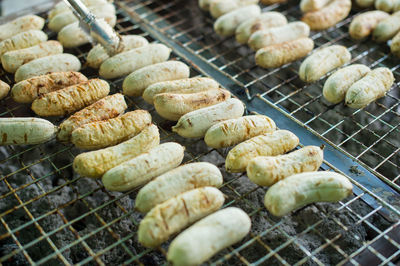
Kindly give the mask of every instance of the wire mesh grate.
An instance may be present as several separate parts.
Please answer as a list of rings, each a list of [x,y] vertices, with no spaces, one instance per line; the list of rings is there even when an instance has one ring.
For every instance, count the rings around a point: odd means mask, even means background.
[[[29,146],[5,146],[0,148],[0,263],[6,265],[67,265],[71,264],[86,265],[108,265],[123,264],[156,265],[165,263],[169,241],[156,250],[146,249],[138,243],[136,233],[139,223],[143,216],[133,209],[137,189],[123,193],[109,192],[102,186],[101,181],[77,176],[72,169],[73,158],[82,151],[70,145],[63,145],[53,140],[44,144]],[[172,122],[166,121],[157,115],[154,108],[139,98],[126,97],[129,110],[145,109],[150,110],[154,123],[160,128],[161,142],[176,141],[186,147],[184,162],[205,161],[213,163],[219,167],[224,177],[224,183],[220,190],[227,196],[224,206],[237,206],[248,212],[253,224],[251,232],[244,240],[218,253],[208,262],[227,265],[256,264],[308,264],[317,265],[345,263],[362,264],[362,258],[369,254],[376,263],[393,264],[398,259],[400,246],[399,229],[400,211],[352,179],[355,188],[361,192],[337,204],[320,203],[311,205],[281,219],[271,216],[262,204],[266,189],[255,185],[243,174],[230,174],[225,171],[225,157],[230,149],[212,149],[206,146],[202,140],[187,140],[171,132]],[[161,3],[145,1],[138,5],[128,4],[138,12],[150,6],[154,12],[162,12],[170,20],[183,12],[176,8],[177,1]],[[9,97],[1,101],[0,117],[33,116],[29,106],[14,103]],[[139,34],[153,41],[152,37],[141,30],[125,13],[119,9],[116,29],[123,34]],[[234,63],[223,69],[228,72],[231,67],[236,71],[230,74],[242,79],[247,78],[249,97],[254,91],[247,71],[238,72]],[[83,63],[91,45],[87,45],[67,51],[78,56]],[[110,81],[113,93],[121,90],[122,78]],[[373,197],[379,205],[375,209],[364,203],[367,197]],[[393,218],[390,222],[379,214],[384,207]],[[222,57],[213,55],[211,62],[219,62],[233,52],[229,51]],[[85,67],[82,72],[89,77],[96,77],[96,72]],[[11,83],[13,77],[3,71],[0,78]],[[192,66],[191,76],[203,74],[190,62],[186,62]],[[175,24],[166,30],[174,30],[175,26],[184,27],[180,20],[174,20]],[[203,46],[202,54],[216,46],[211,43]],[[338,170],[326,162],[321,166],[325,170]],[[278,84],[275,92],[283,98],[289,94],[283,94]],[[290,100],[302,91],[302,87],[295,87],[300,91],[286,98]],[[311,109],[312,96],[303,103]],[[262,81],[255,81],[254,85],[261,86],[267,77],[266,73]],[[294,73],[289,79],[286,84],[291,84],[295,79]],[[62,119],[56,118],[51,120],[58,125]],[[187,34],[183,29],[178,37],[183,37]],[[154,23],[162,22],[159,18],[154,16]],[[274,93],[274,88],[262,85],[263,89],[268,88]],[[48,32],[50,39],[55,39],[54,34]]]
[[[398,83],[395,84],[385,97],[371,104],[362,110],[356,110],[345,107],[343,103],[333,105],[322,98],[322,88],[328,74],[321,80],[313,84],[305,85],[298,77],[298,70],[302,60],[274,69],[266,70],[255,66],[254,52],[244,45],[239,45],[233,37],[227,38],[218,37],[213,31],[213,19],[207,14],[199,9],[196,1],[184,1],[178,0],[166,2],[158,0],[142,1],[131,0],[123,6],[128,10],[138,13],[140,18],[163,33],[174,39],[177,44],[187,48],[191,52],[198,55],[221,71],[228,75],[246,90],[249,98],[260,98],[273,105],[286,111],[301,124],[316,131],[320,137],[331,142],[338,148],[346,152],[369,170],[389,184],[398,191],[400,190],[399,176],[400,172],[399,164],[400,160],[399,150],[400,144],[396,136],[399,132],[399,106]],[[395,78],[399,80],[398,60],[389,55],[390,50],[388,46],[374,43],[368,40],[363,42],[355,42],[349,37],[348,28],[352,18],[360,12],[353,12],[349,17],[335,26],[323,32],[312,32],[310,37],[315,41],[315,48],[336,44],[346,45],[349,49],[352,55],[351,63],[361,63],[373,68],[383,66],[389,67],[393,71]],[[265,6],[262,11],[278,11],[286,15],[289,21],[300,20],[301,12],[295,2]]]

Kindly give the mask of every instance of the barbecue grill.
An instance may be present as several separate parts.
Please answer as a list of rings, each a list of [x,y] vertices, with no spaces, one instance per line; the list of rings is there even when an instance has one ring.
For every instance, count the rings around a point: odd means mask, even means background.
[[[211,76],[245,103],[248,114],[261,113],[274,119],[278,127],[292,131],[300,138],[301,145],[325,145],[325,159],[321,169],[336,171],[349,177],[354,186],[354,195],[338,203],[317,203],[303,208],[283,218],[274,217],[263,207],[263,199],[266,189],[252,184],[244,174],[232,174],[225,171],[224,161],[229,149],[211,149],[200,139],[185,139],[170,131],[174,123],[162,119],[153,108],[140,98],[126,97],[130,109],[146,109],[151,112],[154,122],[160,129],[161,142],[176,141],[186,147],[184,162],[206,161],[216,164],[222,171],[225,180],[221,190],[227,197],[224,207],[238,206],[248,213],[252,221],[251,233],[240,242],[220,252],[210,259],[209,264],[238,265],[252,264],[256,265],[301,264],[314,265],[337,264],[343,265],[376,264],[396,265],[400,257],[400,158],[399,149],[400,101],[398,87],[400,76],[398,60],[390,55],[388,45],[379,45],[371,41],[355,42],[348,36],[348,25],[357,13],[353,11],[349,17],[328,30],[310,33],[316,47],[338,44],[348,47],[352,55],[351,63],[362,63],[371,67],[386,66],[392,70],[397,82],[385,97],[361,110],[350,109],[341,104],[331,105],[322,98],[322,87],[326,77],[318,82],[306,85],[298,78],[299,61],[274,69],[262,69],[255,65],[253,51],[229,38],[218,37],[213,31],[213,19],[198,8],[196,0],[130,0],[116,1],[118,21],[115,29],[121,34],[138,34],[146,37],[149,41],[162,42],[173,49],[172,57],[191,65],[191,76]],[[120,265],[166,265],[166,253],[170,241],[155,250],[144,248],[138,243],[136,232],[143,215],[133,209],[137,189],[122,193],[108,192],[99,180],[80,177],[72,169],[73,158],[81,152],[71,145],[64,145],[53,140],[44,144],[28,146],[0,146],[0,263],[6,265]],[[1,101],[0,117],[34,116],[29,106],[15,103],[9,97]],[[299,20],[301,16],[297,1],[262,7],[264,11],[278,11],[286,15],[289,21]],[[75,55],[84,63],[91,44],[65,51]],[[112,94],[121,90],[123,78],[110,81]],[[0,70],[0,78],[13,85],[13,76]],[[82,72],[90,78],[97,77],[97,71],[83,67]],[[40,6],[34,12],[44,17],[50,6]],[[59,124],[63,119],[55,117],[52,122]],[[57,38],[54,33],[48,32],[50,40]],[[13,19],[7,16],[3,21]]]

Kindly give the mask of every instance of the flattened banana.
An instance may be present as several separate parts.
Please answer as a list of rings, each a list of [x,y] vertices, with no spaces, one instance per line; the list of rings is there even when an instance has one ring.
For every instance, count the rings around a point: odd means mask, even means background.
[[[190,163],[173,169],[158,177],[144,186],[139,192],[135,200],[135,209],[141,212],[148,212],[155,206],[182,193],[196,188],[208,186],[217,187],[222,186],[223,178],[221,172],[215,165],[207,162],[199,162],[195,163]]]
[[[216,104],[224,101],[230,98],[230,92],[226,90],[222,89],[212,89],[205,91],[196,93],[186,94],[181,94],[167,93],[157,94],[154,98],[154,105],[156,110],[158,114],[164,118],[169,120],[176,121],[185,114],[195,110]]]
[[[204,262],[223,249],[236,243],[243,239],[249,232],[251,227],[251,221],[249,217],[245,212],[238,208],[230,207],[218,211],[204,218],[187,229],[175,238],[170,244],[167,255],[167,259],[175,266],[200,265]]]
[[[259,0],[211,0],[209,4],[209,9],[210,13],[214,18],[218,18],[223,15],[245,6],[257,4]]]
[[[172,131],[175,132],[181,136],[188,138],[195,138],[204,137],[208,129],[212,126],[220,122],[225,120],[237,118],[242,116],[244,112],[244,107],[243,103],[239,99],[232,98],[223,102],[207,107],[196,110],[188,113],[182,116],[178,121],[176,125],[172,127]]]
[[[314,146],[306,146],[300,149],[284,155],[272,156],[262,156],[256,157],[249,161],[246,169],[249,179],[256,184],[262,186],[270,186],[288,177],[299,173],[317,171],[323,162],[323,151],[320,147]]]
[[[49,41],[41,43],[34,46],[22,49],[7,52],[1,56],[1,60],[3,68],[8,72],[13,73],[21,66],[35,59],[51,55],[60,54],[63,52],[63,47],[59,42],[55,41]]]
[[[260,156],[276,156],[287,152],[295,148],[299,143],[299,139],[296,135],[289,131],[285,130],[277,130],[272,132],[263,134],[252,138],[241,143],[236,146],[230,150],[226,158],[225,165],[227,172],[245,172],[248,164],[253,158]]]
[[[5,82],[0,80],[0,100],[6,97],[8,94],[10,90],[10,86]]]
[[[97,121],[105,120],[116,117],[125,111],[127,107],[125,100],[123,95],[119,93],[110,95],[77,112],[62,122],[60,126],[60,130],[57,136],[58,140],[62,142],[70,141],[71,134],[75,129],[85,124]]]
[[[38,116],[62,116],[79,110],[91,104],[108,95],[110,89],[109,85],[106,81],[98,79],[92,79],[88,81],[67,87],[63,89],[47,93],[34,100],[32,104],[32,109]]]
[[[372,102],[384,96],[388,90],[389,91],[394,81],[393,73],[389,69],[384,67],[380,67],[373,70],[366,75],[361,79],[353,84],[347,91],[345,99],[346,105],[352,108],[363,108]]]
[[[0,42],[0,56],[1,56],[8,52],[17,50],[37,45],[38,44],[47,41],[47,36],[43,31],[39,30],[28,30],[30,31],[23,32],[13,36]]]
[[[166,61],[170,55],[171,49],[166,46],[162,44],[150,44],[118,54],[104,61],[101,65],[99,71],[100,76],[109,79],[120,77],[131,73],[136,70],[146,66]]]
[[[306,82],[313,82],[318,80],[324,75],[330,71],[334,69],[343,65],[351,60],[351,55],[347,48],[343,46],[339,45],[333,45],[319,49],[306,58],[302,63],[300,67],[299,72],[300,79]]]
[[[158,128],[154,125],[150,125],[144,129],[136,136],[128,140],[117,145],[100,150],[82,153],[75,157],[73,164],[73,168],[79,175],[94,178],[100,178],[104,173],[122,163],[150,150],[159,145],[160,138]]]
[[[170,81],[165,81],[156,83],[149,86],[144,91],[142,96],[145,101],[150,104],[154,104],[153,99],[155,95],[163,93],[178,93],[182,94],[199,92],[211,89],[215,89],[219,88],[219,83],[214,80],[210,78],[204,77],[200,77],[196,78],[189,78]]]
[[[78,58],[71,54],[64,53],[62,54],[57,54],[44,57],[33,60],[19,67],[15,73],[15,81],[17,82],[37,76],[47,74],[53,72],[80,71],[81,64]]]
[[[254,18],[246,20],[238,26],[235,32],[237,42],[243,44],[247,44],[250,37],[254,32],[262,30],[266,30],[270,28],[282,26],[287,24],[287,20],[285,16],[278,12],[270,11],[271,12],[266,12]]]
[[[1,135],[0,145],[31,145],[45,142],[53,138],[57,131],[57,127],[50,122],[41,118],[27,117],[21,118],[0,118],[0,137]]]
[[[307,12],[320,10],[322,8],[328,4],[330,0],[301,0],[300,3],[300,9],[301,9],[303,13]]]
[[[323,88],[323,95],[326,100],[332,103],[338,103],[344,100],[346,94],[348,90],[355,82],[359,80],[371,71],[369,67],[361,64],[355,64],[343,68],[338,70],[329,77],[326,81]]]
[[[184,147],[177,143],[173,142],[166,142],[148,151],[107,171],[102,177],[102,181],[106,189],[113,191],[126,191],[144,184],[150,181],[155,177],[160,175],[178,166],[182,162],[184,155]]]
[[[333,26],[347,17],[351,10],[351,4],[352,6],[351,0],[333,0],[321,9],[313,12],[308,12],[303,16],[302,21],[306,23],[310,26],[311,30],[323,30]]]
[[[81,149],[97,149],[115,145],[136,135],[151,123],[151,115],[145,110],[136,110],[117,117],[102,121],[98,121],[86,124],[74,130],[71,136],[71,142],[77,147]]]
[[[268,46],[260,49],[256,52],[255,59],[257,65],[264,68],[276,68],[305,57],[314,47],[314,43],[312,39],[308,38],[300,38],[295,40],[273,45]]]
[[[188,66],[184,63],[179,61],[167,61],[143,67],[135,71],[130,74],[125,78],[122,86],[124,94],[130,96],[141,96],[146,88],[151,85],[158,82],[173,80],[177,80],[190,77],[190,70]]]
[[[32,102],[41,95],[54,91],[56,91],[69,86],[80,83],[85,82],[88,80],[82,73],[78,72],[70,71],[65,72],[54,72],[49,74],[33,77],[19,82],[13,86],[11,93],[13,100],[20,103],[30,103]]]
[[[274,121],[268,117],[263,115],[251,115],[233,119],[227,120],[216,124],[209,128],[206,133],[204,140],[208,146],[215,148],[219,148],[232,146],[251,138],[262,134],[271,132],[275,130],[276,126]]]
[[[41,30],[45,24],[45,20],[42,18],[38,16],[34,15],[27,15],[25,16],[19,17],[7,23],[0,25],[0,41],[2,41],[9,38],[22,32],[25,32],[31,30]]]
[[[273,185],[267,192],[264,199],[264,205],[274,216],[284,216],[292,211],[312,203],[319,202],[337,202],[351,195],[353,186],[345,176],[334,172],[324,171],[326,172],[310,172],[293,175]]]
[[[365,38],[371,34],[377,26],[379,22],[389,17],[389,14],[385,12],[377,10],[373,10],[375,11],[369,11],[361,14],[355,17],[352,21],[349,27],[349,33],[352,38],[356,40],[359,40]]]
[[[395,0],[375,0],[374,4],[376,9],[386,12],[390,13],[394,10],[395,6]]]
[[[373,31],[373,39],[378,42],[383,42],[387,41],[396,35],[396,33],[400,31],[400,11],[399,11],[395,13],[394,13],[390,16],[380,21]]]
[[[309,36],[310,30],[309,26],[303,22],[297,21],[299,22],[292,22],[288,24],[279,27],[275,27],[264,30],[257,31],[250,36],[248,43],[253,50],[257,50],[271,45],[284,43],[285,42],[296,40],[300,38],[307,37]]]
[[[148,43],[147,39],[139,35],[123,35],[122,37],[121,35],[121,40],[120,44],[118,48],[118,53],[126,52],[133,49],[148,45]],[[92,48],[89,52],[86,59],[87,61],[88,66],[92,67],[93,68],[98,69],[102,63],[110,57],[107,53],[106,51],[101,44],[98,44]]]
[[[221,36],[228,37],[234,35],[237,27],[242,23],[248,19],[252,18],[261,14],[261,8],[257,5],[249,5],[244,7],[237,9],[220,17],[215,21],[214,25],[214,29],[217,34]]]
[[[178,195],[154,207],[145,217],[140,223],[138,231],[138,239],[141,244],[146,247],[156,247],[167,240],[171,235],[180,231],[189,225],[214,212],[220,208],[224,202],[224,195],[217,189],[213,187],[205,187],[191,190]]]
[[[392,52],[395,56],[400,57],[400,32],[396,34],[392,40],[391,45],[390,43],[391,54]]]

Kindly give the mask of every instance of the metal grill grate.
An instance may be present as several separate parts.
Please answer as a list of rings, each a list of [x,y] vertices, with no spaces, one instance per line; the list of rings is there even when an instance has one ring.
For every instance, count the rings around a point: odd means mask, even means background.
[[[136,232],[142,215],[133,210],[133,201],[138,189],[124,193],[116,193],[105,190],[100,181],[77,176],[72,169],[72,160],[80,151],[71,146],[59,144],[54,140],[41,145],[0,147],[0,263],[5,265],[28,264],[44,265],[93,264],[103,265],[132,264],[154,265],[164,263],[168,242],[157,250],[144,249],[137,241]],[[207,161],[214,163],[221,169],[225,181],[221,189],[227,196],[225,206],[238,206],[249,214],[253,223],[251,234],[239,243],[217,254],[209,262],[228,265],[253,264],[361,264],[366,258],[377,264],[394,264],[400,255],[400,211],[390,203],[393,199],[383,198],[353,178],[355,196],[336,204],[314,204],[281,219],[272,216],[263,208],[262,200],[266,190],[251,183],[244,174],[228,174],[224,169],[224,162],[228,149],[212,149],[207,147],[202,140],[188,140],[171,133],[170,128],[173,124],[160,118],[152,107],[139,98],[127,98],[129,110],[141,108],[149,110],[160,130],[162,142],[177,141],[186,147],[184,162]],[[200,45],[195,54],[207,56],[209,62],[216,65],[229,76],[244,84],[249,98],[256,95],[252,102],[258,99],[261,106],[268,106],[260,100],[266,97],[277,97],[276,104],[284,105],[286,100],[296,107],[290,112],[295,116],[310,109],[314,101],[321,103],[320,97],[313,100],[312,91],[295,85],[294,69],[291,76],[281,77],[283,84],[271,86],[274,79],[279,80],[281,70],[266,72],[252,68],[263,73],[256,80],[248,70],[252,63],[252,56],[246,57],[247,52],[235,46],[234,42],[217,39],[202,43],[202,39],[215,38],[210,28],[210,19],[206,18],[204,29],[201,22],[202,16],[190,18],[191,13],[197,14],[197,9],[183,6],[182,2],[140,2],[118,3],[128,12],[134,11],[153,21],[151,25],[158,27],[176,40],[188,38],[180,44],[184,47]],[[116,29],[122,34],[141,34],[151,40],[155,39],[142,31],[143,25],[135,24],[125,11],[119,9]],[[4,117],[33,115],[28,106],[13,103],[10,98],[1,101],[0,116]],[[86,45],[66,52],[75,53],[83,62],[91,45]],[[192,77],[206,72],[193,62],[180,58],[192,66]],[[121,90],[122,79],[110,81],[113,93]],[[97,73],[87,67],[81,71],[89,77],[95,77]],[[321,168],[327,170],[341,171],[326,161]],[[308,95],[308,100],[301,103],[295,100],[296,95]],[[204,36],[188,39],[189,33],[200,31]],[[1,71],[1,79],[11,82],[12,76]],[[219,48],[226,52],[218,56],[212,52]],[[308,124],[323,119],[321,114]],[[257,95],[266,88],[270,88],[268,93]],[[168,26],[163,25],[166,19],[173,23]],[[179,58],[178,53],[174,53],[173,58]],[[242,55],[237,57],[237,48]],[[241,68],[242,63],[250,66]],[[58,124],[60,119],[51,120]],[[375,119],[382,121],[382,115]],[[350,116],[357,116],[357,111]],[[56,37],[49,33],[51,39]]]
[[[196,1],[184,1],[178,0],[165,2],[158,0],[134,1],[123,5],[129,10],[139,14],[140,18],[174,40],[177,44],[187,48],[191,52],[203,58],[217,70],[226,73],[231,79],[244,88],[249,98],[259,98],[277,107],[282,108],[301,124],[316,131],[319,136],[330,142],[356,160],[367,166],[369,170],[400,191],[400,143],[398,137],[400,120],[399,105],[398,83],[396,83],[386,97],[381,99],[362,110],[355,110],[348,108],[341,104],[333,105],[324,100],[321,93],[325,78],[314,84],[306,85],[298,78],[298,71],[301,60],[276,69],[267,70],[256,67],[254,59],[254,52],[247,47],[236,42],[234,38],[220,38],[213,31],[213,19],[197,7]],[[379,45],[369,40],[364,42],[354,42],[348,35],[348,25],[356,14],[352,15],[332,28],[322,32],[312,32],[311,37],[314,41],[316,47],[340,44],[348,47],[352,55],[351,63],[362,63],[372,68],[382,66],[389,67],[394,73],[395,78],[399,82],[400,74],[398,60],[389,54],[390,48],[386,45]],[[262,11],[278,11],[286,15],[289,21],[300,20],[301,12],[295,2],[289,3],[264,7]]]

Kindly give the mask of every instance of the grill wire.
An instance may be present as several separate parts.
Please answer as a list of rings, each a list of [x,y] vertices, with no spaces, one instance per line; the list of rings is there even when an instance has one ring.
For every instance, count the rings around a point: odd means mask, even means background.
[[[156,250],[145,249],[137,242],[136,231],[142,215],[133,210],[133,202],[138,188],[121,194],[105,190],[100,180],[82,178],[72,171],[72,159],[81,152],[70,145],[63,145],[54,140],[44,144],[29,146],[8,146],[0,148],[0,263],[7,265],[67,265],[164,264],[169,241]],[[376,264],[395,264],[400,254],[400,211],[383,199],[354,180],[353,185],[362,192],[341,202],[333,204],[320,203],[311,205],[281,219],[271,216],[264,208],[262,202],[266,189],[252,184],[244,174],[229,174],[224,169],[224,162],[228,149],[212,149],[207,147],[202,140],[189,140],[172,133],[170,129],[174,123],[163,120],[155,113],[154,108],[139,98],[126,97],[130,110],[145,109],[150,111],[154,121],[160,130],[161,142],[177,141],[186,147],[184,162],[207,161],[216,164],[223,173],[224,183],[220,190],[228,196],[224,206],[238,206],[250,215],[253,225],[250,235],[240,242],[218,253],[208,262],[227,265],[248,264],[260,265],[283,264],[304,264],[313,265],[336,264],[362,264],[366,261]],[[340,106],[330,106],[320,98],[321,84],[304,86],[297,79],[298,62],[272,71],[265,71],[255,67],[252,53],[229,39],[219,39],[212,33],[211,20],[195,8],[196,1],[150,1],[119,3],[117,29],[121,34],[139,34],[153,41],[152,37],[142,31],[123,10],[140,13],[142,18],[152,20],[151,25],[168,35],[184,47],[203,57],[243,85],[249,98],[274,99],[273,103],[284,107],[296,118],[345,150],[347,141],[355,141],[362,149],[353,154],[351,150],[346,150],[353,156],[363,161],[363,156],[375,151],[381,165],[369,165],[371,169],[397,186],[399,176],[379,169],[388,164],[387,168],[398,171],[397,160],[399,145],[393,142],[391,135],[398,133],[398,101],[393,88],[385,99],[361,111],[347,110]],[[333,30],[311,36],[318,46],[326,42],[346,44],[352,50],[353,62],[362,62],[371,66],[385,65],[391,67],[398,78],[395,61],[387,56],[387,49],[368,44],[350,42],[347,32],[348,18]],[[28,106],[14,103],[9,97],[1,102],[0,117],[27,116],[34,115]],[[298,11],[283,4],[271,6],[267,9],[280,10],[291,20],[299,17]],[[83,63],[91,45],[87,45],[67,51],[77,55]],[[121,90],[122,79],[110,81],[113,93]],[[373,209],[364,202],[366,197],[373,197],[378,204]],[[96,77],[98,73],[88,68],[81,71],[89,77]],[[0,71],[1,79],[11,83],[13,76]],[[389,222],[378,213],[385,208],[392,218]],[[338,171],[325,161],[321,169]],[[378,147],[388,144],[388,154],[384,154]],[[334,123],[328,115],[331,111],[338,114]],[[202,74],[193,66],[191,76]],[[375,138],[369,145],[361,137]],[[50,39],[55,39],[55,34],[48,32]],[[343,127],[350,121],[353,128]],[[62,119],[51,119],[58,125]],[[362,115],[367,121],[357,120]],[[375,123],[382,127],[378,132]],[[341,136],[334,139],[335,134]]]

